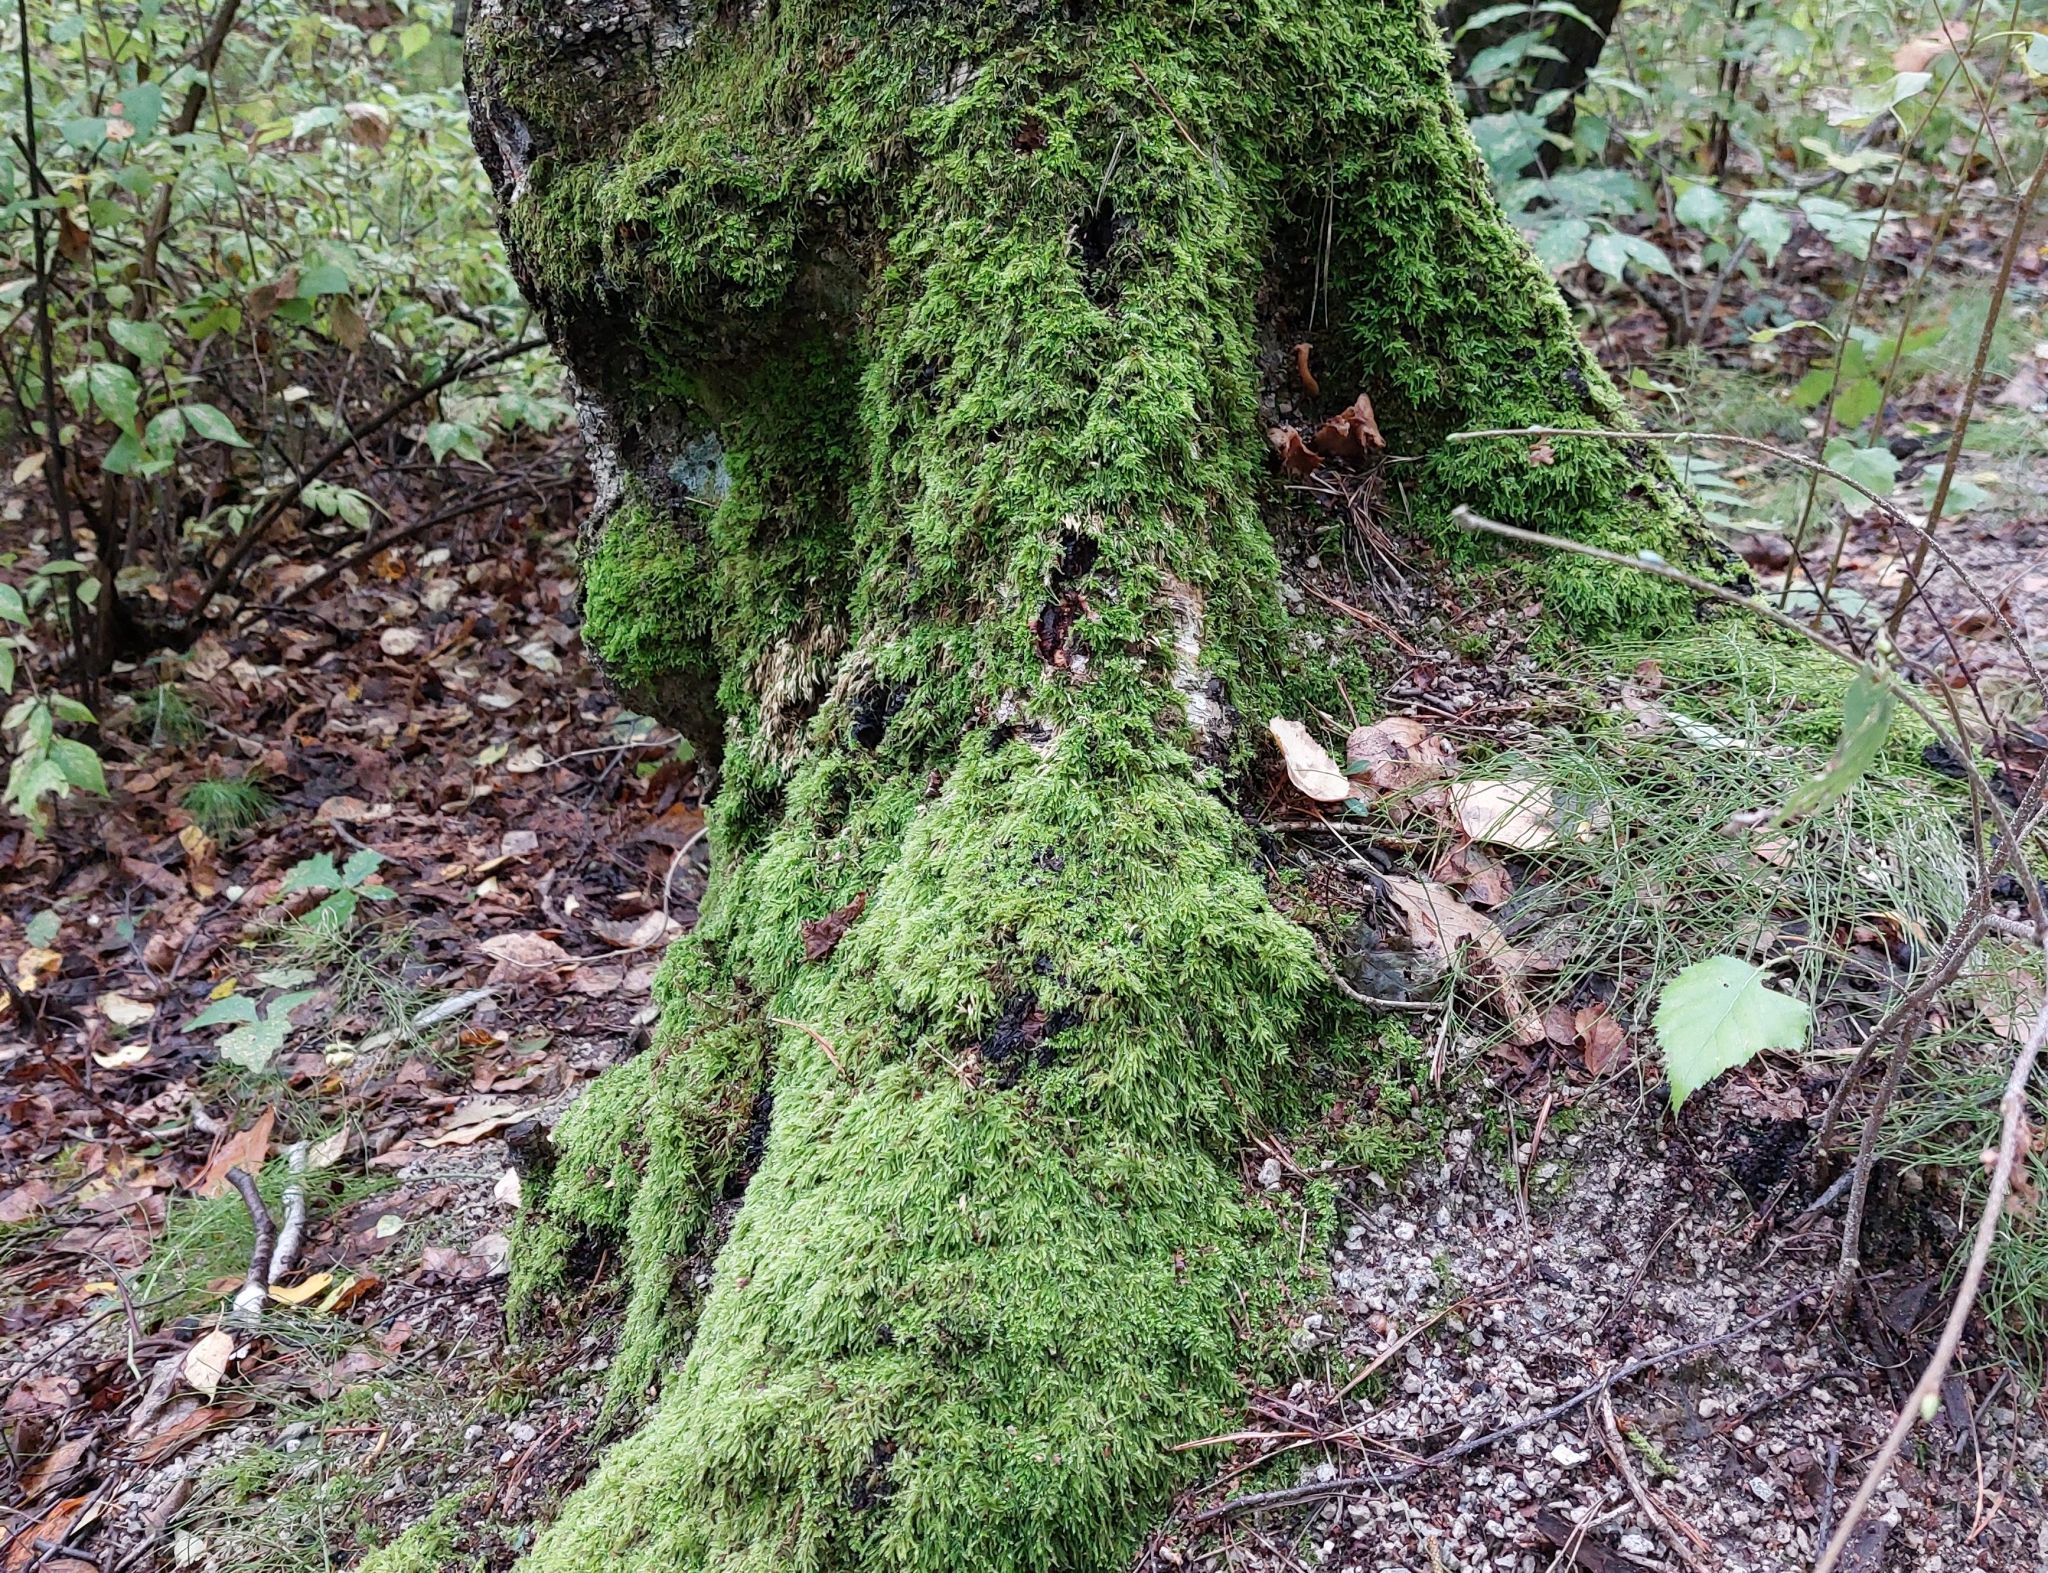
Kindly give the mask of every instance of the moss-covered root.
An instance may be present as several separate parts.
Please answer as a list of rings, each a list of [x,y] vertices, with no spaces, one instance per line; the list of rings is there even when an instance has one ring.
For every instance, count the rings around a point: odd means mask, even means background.
[[[843,0],[718,7],[480,0],[469,33],[479,142],[504,202],[512,257],[589,395],[615,510],[588,563],[588,640],[637,689],[714,687],[725,745],[712,821],[718,860],[698,930],[665,969],[656,1049],[605,1077],[557,1134],[557,1162],[520,1252],[523,1299],[557,1281],[581,1236],[624,1245],[634,1286],[617,1396],[636,1397],[696,1331],[654,1418],[614,1452],[531,1554],[529,1571],[1074,1570],[1120,1566],[1194,1459],[1168,1447],[1223,1423],[1271,1275],[1231,1166],[1238,1142],[1285,1106],[1319,976],[1308,939],[1268,905],[1241,828],[1215,794],[1293,684],[1263,503],[1262,344],[1291,299],[1330,298],[1343,333],[1319,348],[1336,404],[1364,384],[1397,451],[1423,455],[1460,425],[1614,420],[1613,393],[1577,349],[1562,306],[1488,201],[1422,0],[858,4]],[[1406,471],[1419,524],[1469,500],[1539,526],[1678,552],[1688,525],[1657,457],[1562,443],[1547,466],[1522,453],[1433,458]],[[764,1099],[769,1133],[700,1312],[691,1292],[719,1197],[743,1180]],[[1670,610],[1592,577],[1557,581],[1557,604],[1590,623]],[[679,498],[687,456],[666,433],[715,431],[729,490]]]
[[[962,762],[942,796],[903,825],[864,911],[830,961],[787,993],[804,1026],[781,1029],[772,1134],[716,1273],[687,1364],[647,1428],[615,1450],[526,1564],[540,1570],[864,1568],[1042,1570],[1116,1566],[1180,1471],[1169,1445],[1219,1425],[1238,1389],[1240,1321],[1273,1299],[1274,1284],[1219,1148],[1283,1071],[1317,973],[1305,937],[1270,911],[1222,809],[1179,774],[1102,781],[1069,749],[1048,758],[1013,742]],[[790,846],[775,845],[752,872],[765,882]]]

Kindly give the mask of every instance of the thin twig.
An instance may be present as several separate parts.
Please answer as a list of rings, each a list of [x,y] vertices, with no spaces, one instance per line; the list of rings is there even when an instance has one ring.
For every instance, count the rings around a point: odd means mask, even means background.
[[[1448,1447],[1414,1465],[1386,1473],[1347,1476],[1239,1496],[1192,1515],[1188,1521],[1193,1527],[1259,1510],[1313,1501],[1354,1490],[1397,1485],[1552,1422],[1579,1409],[1614,1385],[1646,1371],[1726,1344],[1769,1324],[1817,1292],[1811,1286],[1719,1334],[1627,1362],[1554,1405],[1530,1417]]]
[[[1813,1573],[1832,1573],[1854,1532],[1916,1423],[1932,1418],[1939,1408],[1941,1386],[1960,1344],[1964,1328],[1976,1300],[2020,1153],[2022,1133],[2028,1129],[2027,1100],[2033,1073],[2048,1034],[2048,1011],[2041,1013],[2016,1059],[2001,1100],[2001,1136],[1970,1256],[1941,1338],[1935,1351],[1866,1472],[1863,1481],[1817,1563]]]
[[[1522,543],[1561,550],[1668,580],[1708,597],[1748,611],[1807,642],[1888,688],[1944,745],[1969,778],[1977,799],[1998,823],[2008,857],[2021,842],[2011,819],[1972,758],[1966,741],[1955,736],[1900,675],[1865,660],[1836,641],[1775,608],[1676,567],[1656,556],[1630,557],[1566,537],[1553,536],[1500,523],[1463,506],[1453,509],[1451,520],[1465,527]],[[2034,880],[2022,878],[2022,888],[2038,921],[2048,929],[2048,909]]]
[[[308,1144],[302,1140],[289,1145],[286,1152],[288,1175],[282,1196],[284,1216],[267,1269],[266,1278],[268,1284],[275,1285],[292,1270],[296,1263],[303,1241],[306,1219],[306,1198],[305,1173],[308,1156]]]
[[[852,1080],[829,1039],[814,1026],[804,1023],[780,1017],[769,1017],[770,1022],[774,1025],[798,1030],[810,1037],[819,1047],[843,1079]]]
[[[531,483],[523,479],[491,490],[376,538],[333,562],[311,579],[286,591],[275,603],[282,608],[303,600],[344,572],[361,565],[392,547],[413,539],[444,523],[472,514],[507,500],[530,488]]]
[[[2043,155],[2020,201],[2002,256],[1969,377],[1961,396],[1949,447],[1930,507],[1927,523],[1886,626],[1887,635],[1895,639],[1932,541],[1934,531],[1941,519],[1968,434],[1971,415],[1984,377],[1997,326],[2001,320],[2004,301],[2033,207],[2048,173],[2048,154]]]
[[[279,517],[298,500],[305,488],[361,443],[411,409],[456,382],[503,361],[548,345],[545,338],[530,338],[457,362],[442,374],[412,388],[338,440],[268,502],[246,528],[210,578],[186,622],[194,626],[202,620],[212,600],[224,590]]]
[[[1698,1536],[1657,1502],[1631,1467],[1613,1410],[1610,1395],[1604,1388],[1597,1397],[1596,1416],[1603,1446],[1616,1470],[1649,1523],[1658,1532],[1681,1562],[1696,1573],[1708,1573],[1719,1566],[1718,1559],[1710,1560],[1686,1540],[1687,1533],[1696,1541]]]
[[[239,1193],[248,1211],[254,1232],[254,1239],[245,1281],[234,1297],[223,1321],[225,1326],[238,1330],[252,1330],[258,1325],[268,1296],[269,1270],[277,1239],[276,1225],[261,1196],[254,1179],[238,1166],[228,1169],[226,1177]]]

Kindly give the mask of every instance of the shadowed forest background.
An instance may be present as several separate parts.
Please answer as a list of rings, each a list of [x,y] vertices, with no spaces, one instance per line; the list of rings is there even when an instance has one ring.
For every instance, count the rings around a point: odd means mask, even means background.
[[[1145,1532],[1113,1555],[1146,1568],[2004,1567],[2048,1559],[2042,1104],[2030,1081],[2041,1019],[2048,342],[2043,306],[2048,10],[2041,5],[1460,4],[1438,18],[1484,181],[1628,404],[1597,441],[1501,414],[1404,453],[1398,399],[1363,397],[1331,325],[1340,146],[1295,266],[1261,280],[1258,508],[1280,571],[1275,625],[1233,652],[1270,705],[1201,768],[1248,860],[1240,965],[1287,1001],[1202,1001],[1231,1030],[1196,1123],[1229,1151],[1179,1190],[1252,1222],[1243,1257],[1167,1252],[1170,1282],[1257,1283],[1190,1367],[1234,1389],[1212,1430],[1147,1413]],[[562,285],[589,256],[655,270],[666,237],[633,229],[615,184],[557,233],[510,201],[518,272],[496,226],[527,168],[484,84],[473,145],[461,15],[440,4],[15,2],[0,70],[0,692],[0,1436],[0,1570],[511,1568],[673,1380],[769,1137],[770,1099],[693,1104],[689,1185],[640,1151],[613,1176],[559,1165],[547,1132],[601,1072],[661,1059],[663,1011],[714,986],[667,947],[697,929],[716,842],[748,836],[815,705],[779,731],[773,706],[840,655],[816,629],[754,686],[759,734],[665,642],[699,603],[654,549],[666,508],[729,534],[760,475],[696,434],[631,432],[592,474],[569,381],[522,281],[600,364],[617,297]],[[1495,496],[1551,497],[1626,456],[1689,489],[1697,530],[1603,541],[1616,565],[1493,534],[1549,520],[1430,513],[1429,475],[1512,471]],[[1056,997],[1064,976],[967,997],[972,1043],[926,1068],[963,1107],[1050,1087],[1087,1008]],[[824,349],[798,369],[806,402],[776,431],[803,486],[846,465],[857,390]],[[804,981],[865,952],[870,893],[820,889],[776,961]],[[1070,550],[1022,647],[1066,673],[1112,607]],[[859,1436],[824,1495],[856,1527],[905,1511],[895,1441]],[[1158,151],[1119,135],[1070,249],[1092,265],[1138,245],[1101,194]],[[816,1012],[766,1021],[815,1076],[788,1095],[858,1080],[856,1046]],[[903,683],[834,697],[858,749],[926,720]],[[1135,1345],[1194,1341],[1165,1310],[1126,1339],[1113,1310],[1148,1293],[1137,1277],[1094,1303],[1034,1308]],[[1131,98],[1172,156],[1219,162],[1166,83],[1138,71]],[[857,1529],[803,1545],[830,1565],[920,1565]],[[1026,1455],[986,1474],[1062,1501],[1074,1461]],[[1234,1079],[1268,1048],[1300,1074],[1270,1105]],[[1032,854],[1045,882],[1077,877],[1086,838]],[[564,1130],[642,1122],[602,1090]],[[1064,157],[1058,126],[1023,128],[1011,150]],[[955,1333],[861,1326],[883,1350]],[[1030,819],[987,774],[989,816]]]

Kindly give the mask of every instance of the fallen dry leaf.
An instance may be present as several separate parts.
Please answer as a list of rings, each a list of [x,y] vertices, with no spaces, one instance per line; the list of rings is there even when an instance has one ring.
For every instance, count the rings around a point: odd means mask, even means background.
[[[1283,468],[1288,474],[1297,478],[1305,478],[1319,468],[1323,462],[1321,456],[1310,449],[1297,428],[1276,426],[1267,431],[1268,440],[1279,458]]]
[[[297,1284],[286,1286],[271,1284],[268,1289],[270,1298],[288,1306],[299,1306],[325,1292],[333,1282],[334,1276],[331,1271],[321,1271]]]
[[[1465,834],[1472,839],[1523,851],[1541,851],[1557,841],[1555,802],[1549,788],[1534,783],[1480,780],[1456,782],[1451,789],[1451,805]]]
[[[76,1470],[92,1446],[95,1437],[88,1431],[64,1442],[22,1472],[19,1483],[22,1501],[32,1501],[67,1481]]]
[[[652,911],[636,919],[616,920],[593,920],[590,925],[592,930],[609,944],[624,950],[648,949],[681,929],[682,925],[662,911]]]
[[[834,951],[847,932],[865,909],[868,894],[861,892],[841,908],[823,917],[802,922],[800,929],[806,962],[813,963],[824,960]]]
[[[157,1007],[153,1004],[116,992],[100,994],[97,1002],[100,1012],[112,1025],[125,1028],[139,1026],[148,1022],[156,1015]]]
[[[522,931],[490,937],[479,946],[483,953],[497,963],[487,981],[493,984],[529,981],[573,963],[573,959],[558,943],[536,932]]]
[[[17,988],[24,994],[34,992],[42,981],[56,976],[62,965],[62,955],[57,951],[43,947],[28,946],[17,956],[15,967],[15,980]]]
[[[1556,461],[1555,451],[1548,439],[1535,442],[1527,451],[1527,460],[1533,467],[1548,467],[1554,465]]]
[[[1625,1031],[1601,1003],[1581,1007],[1574,1015],[1575,1034],[1586,1070],[1594,1076],[1601,1075],[1615,1063],[1626,1041]]]
[[[469,1145],[518,1121],[526,1113],[520,1105],[504,1100],[487,1100],[459,1108],[451,1114],[442,1134],[421,1141],[420,1145],[428,1147]]]
[[[1361,461],[1368,451],[1385,448],[1385,440],[1378,427],[1369,397],[1361,391],[1353,404],[1321,424],[1312,439],[1314,449],[1325,456],[1353,463]]]
[[[1327,752],[1300,723],[1276,716],[1269,721],[1269,730],[1279,745],[1290,781],[1303,795],[1319,802],[1341,802],[1352,794],[1352,786]]]
[[[221,1328],[216,1328],[199,1338],[187,1352],[181,1366],[181,1375],[186,1383],[210,1401],[216,1396],[220,1384],[234,1356],[235,1340],[232,1334]]]
[[[223,1404],[205,1406],[176,1417],[133,1449],[132,1456],[136,1463],[146,1466],[168,1459],[206,1434],[246,1416],[256,1408],[252,1400],[236,1399]]]
[[[1926,72],[1942,55],[1956,51],[1958,44],[1942,34],[1937,33],[1911,38],[1897,47],[1891,57],[1895,71],[1902,73]],[[1957,29],[1957,39],[1962,38],[1962,31]]]
[[[30,1568],[47,1566],[46,1548],[66,1543],[71,1535],[79,1530],[93,1496],[75,1496],[58,1501],[34,1523],[17,1528],[8,1542],[0,1567],[6,1573],[25,1573]]]
[[[1450,886],[1388,874],[1380,881],[1401,913],[1410,941],[1418,950],[1431,951],[1448,960],[1469,942],[1469,957],[1495,984],[1500,1008],[1518,1042],[1528,1046],[1546,1037],[1542,1014],[1531,1009],[1520,980],[1536,967],[1535,959],[1513,946],[1493,920],[1464,903]]]
[[[229,1187],[227,1170],[238,1167],[252,1176],[261,1170],[276,1117],[274,1107],[266,1110],[251,1126],[224,1142],[192,1186],[193,1193],[205,1198],[224,1194]]]
[[[1425,723],[1413,717],[1390,716],[1354,729],[1347,740],[1345,770],[1353,776],[1362,775],[1368,784],[1381,791],[1404,791],[1445,775],[1455,764],[1454,749]]]
[[[1431,871],[1432,879],[1459,889],[1467,902],[1479,907],[1495,907],[1507,901],[1513,892],[1513,879],[1506,866],[1491,857],[1476,845],[1468,843],[1454,849],[1443,857]]]
[[[424,633],[416,627],[395,626],[386,628],[379,634],[378,645],[383,654],[394,658],[412,655],[419,651],[426,642]]]

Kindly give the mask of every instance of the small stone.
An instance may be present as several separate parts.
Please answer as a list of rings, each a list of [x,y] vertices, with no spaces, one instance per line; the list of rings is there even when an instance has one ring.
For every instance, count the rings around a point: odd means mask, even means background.
[[[514,1441],[521,1444],[532,1443],[536,1438],[538,1433],[532,1425],[521,1421],[510,1428],[510,1433]]]
[[[1269,1191],[1278,1189],[1281,1183],[1283,1171],[1279,1158],[1270,1157],[1262,1164],[1257,1177],[1258,1183],[1261,1188]]]
[[[1560,1466],[1568,1468],[1575,1468],[1589,1461],[1591,1454],[1573,1448],[1569,1443],[1561,1442],[1550,1451],[1549,1457]]]
[[[1648,1557],[1654,1554],[1656,1547],[1654,1542],[1646,1536],[1636,1532],[1631,1532],[1624,1535],[1620,1542],[1620,1550],[1626,1555],[1634,1557]]]

